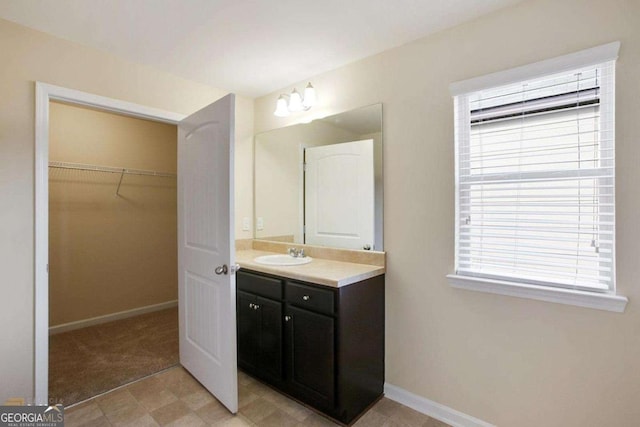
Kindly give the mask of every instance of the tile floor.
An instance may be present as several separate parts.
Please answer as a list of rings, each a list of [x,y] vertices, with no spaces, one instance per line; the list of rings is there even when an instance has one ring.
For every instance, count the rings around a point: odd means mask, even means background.
[[[335,426],[338,425],[289,399],[243,373],[239,373],[239,412],[234,417],[214,398],[183,368],[178,366],[66,409],[65,414],[65,427],[89,426],[93,427],[108,426],[215,426],[314,427]],[[360,427],[447,427],[447,425],[384,397],[353,426]]]

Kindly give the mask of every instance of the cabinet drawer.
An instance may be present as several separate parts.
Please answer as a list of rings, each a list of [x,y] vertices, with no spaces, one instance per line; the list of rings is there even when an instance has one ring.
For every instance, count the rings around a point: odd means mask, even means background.
[[[257,295],[278,300],[282,300],[282,280],[263,276],[243,271],[236,272],[236,286],[238,290],[243,291],[250,292]]]
[[[299,307],[313,310],[319,312],[330,314],[334,314],[334,298],[335,294],[332,290],[315,287],[300,283],[292,282],[286,282],[286,299],[288,303]]]

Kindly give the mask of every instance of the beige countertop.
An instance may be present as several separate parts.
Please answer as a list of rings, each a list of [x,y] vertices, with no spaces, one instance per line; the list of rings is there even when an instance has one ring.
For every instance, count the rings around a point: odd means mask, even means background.
[[[303,265],[291,266],[280,266],[262,265],[253,260],[259,256],[277,254],[272,252],[250,249],[236,251],[236,262],[244,269],[271,274],[332,287],[340,287],[355,283],[369,278],[381,275],[385,273],[385,268],[380,266],[347,262],[318,258],[313,258],[312,262]]]

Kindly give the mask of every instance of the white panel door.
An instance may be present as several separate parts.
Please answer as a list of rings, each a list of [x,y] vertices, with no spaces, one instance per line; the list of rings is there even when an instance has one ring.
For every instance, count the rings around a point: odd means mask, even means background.
[[[305,153],[305,243],[316,245],[355,249],[374,249],[374,180],[373,139],[308,148]]]
[[[186,118],[178,125],[178,239],[180,363],[233,413],[237,412],[238,399],[237,388],[235,277],[233,266],[235,265],[233,210],[233,153],[235,96],[231,94]]]

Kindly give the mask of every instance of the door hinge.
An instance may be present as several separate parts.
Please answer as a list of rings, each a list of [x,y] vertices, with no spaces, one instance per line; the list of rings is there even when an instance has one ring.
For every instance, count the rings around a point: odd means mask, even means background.
[[[307,163],[303,163],[303,171],[305,171],[306,173],[307,167]]]
[[[49,265],[47,262],[46,267],[46,272],[49,273]]]

